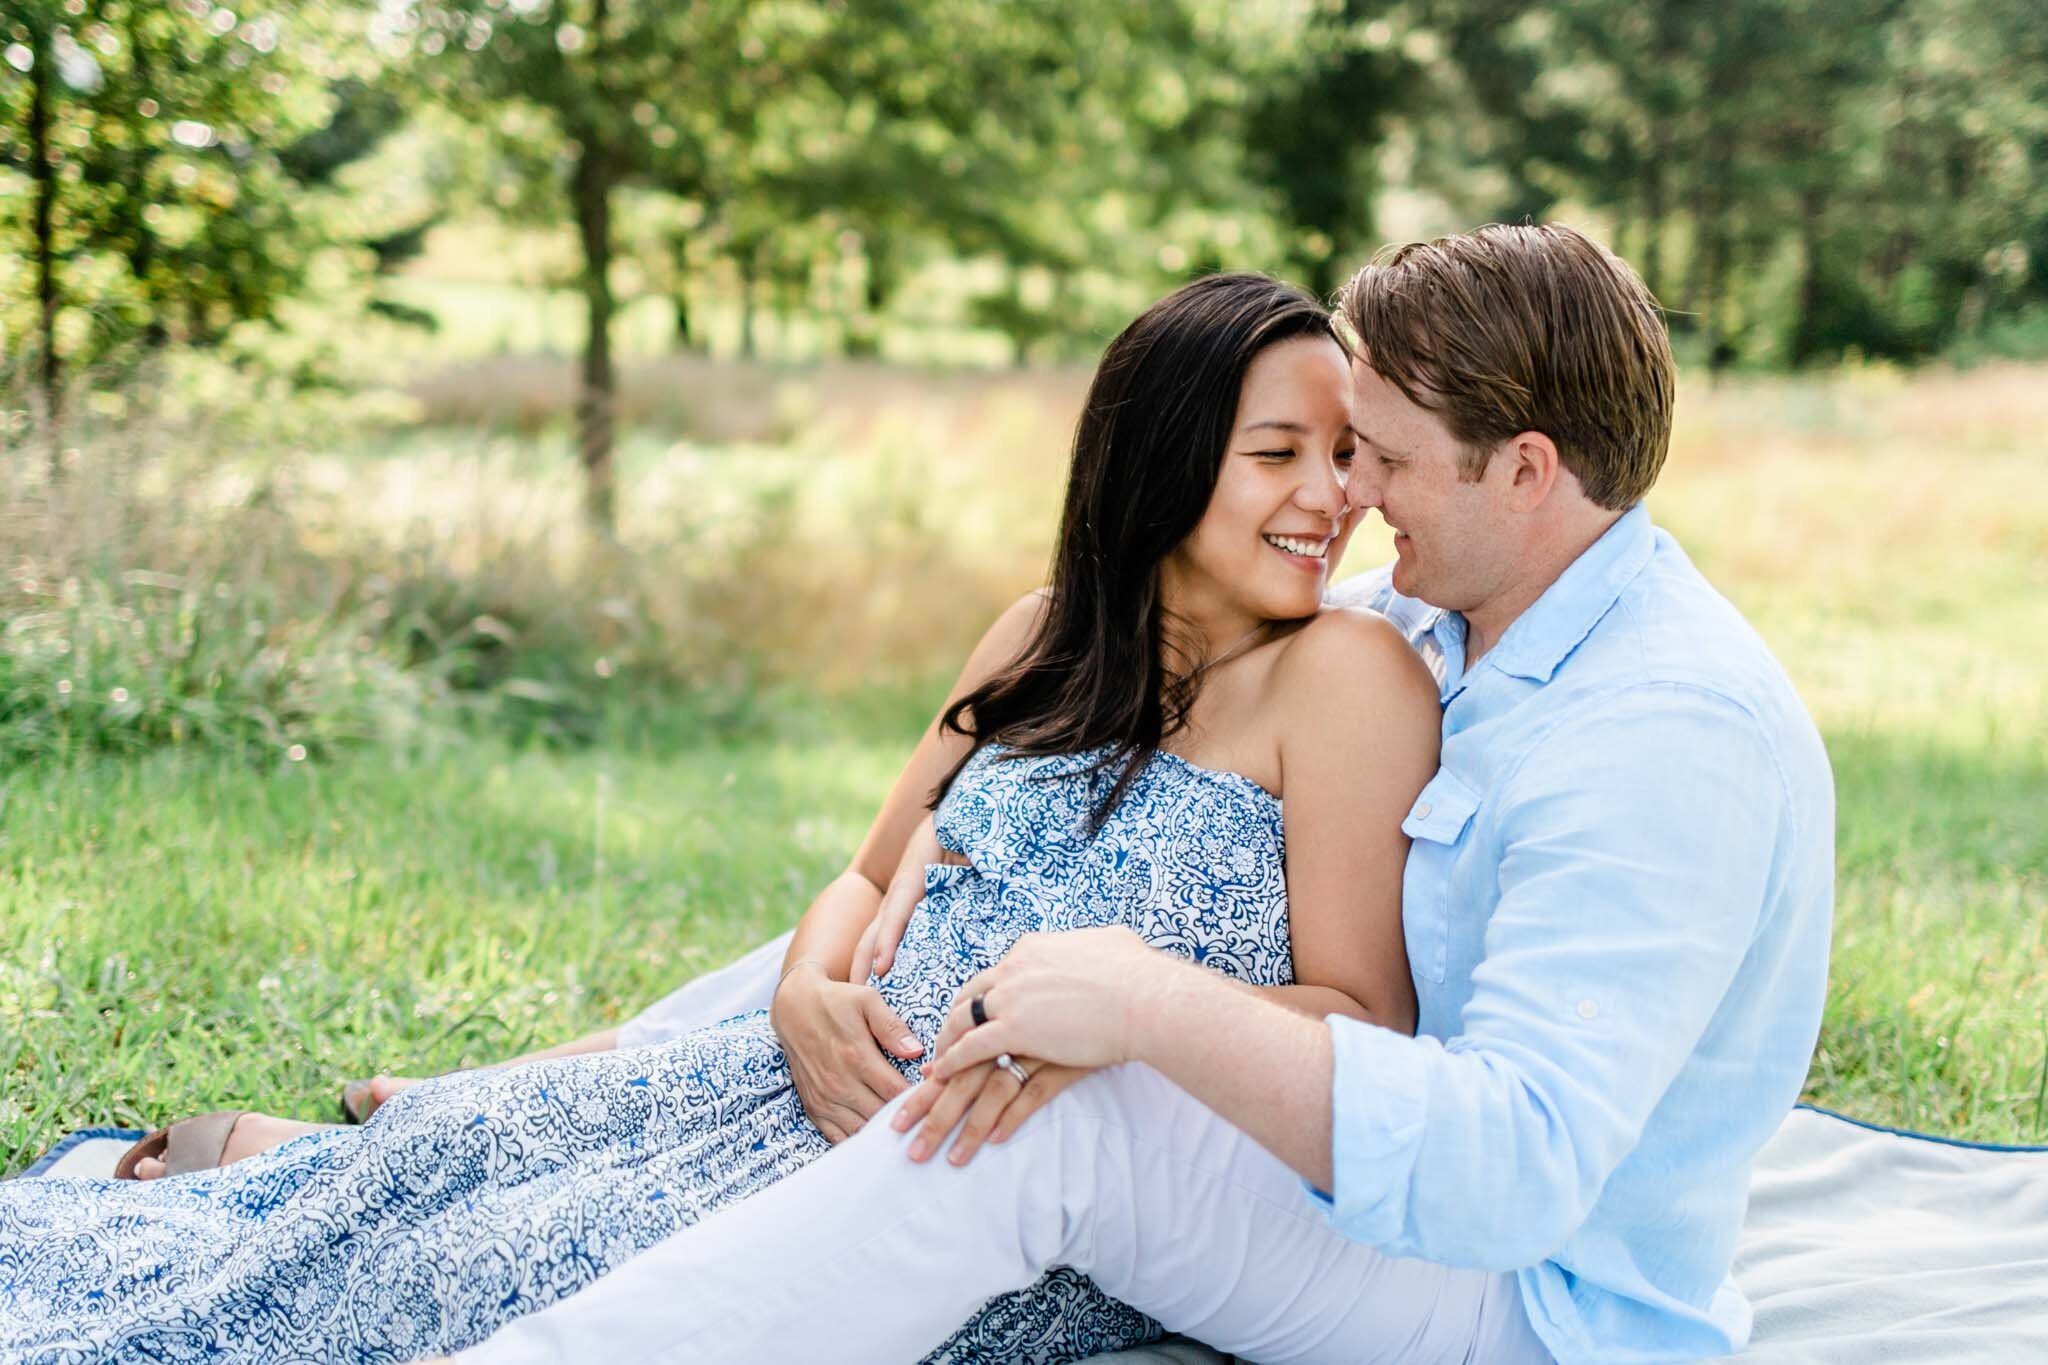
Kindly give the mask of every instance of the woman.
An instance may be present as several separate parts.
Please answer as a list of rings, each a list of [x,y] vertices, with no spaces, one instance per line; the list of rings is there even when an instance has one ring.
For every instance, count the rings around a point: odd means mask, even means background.
[[[1318,609],[1345,536],[1343,483],[1352,455],[1346,360],[1323,309],[1296,290],[1256,277],[1220,275],[1186,287],[1144,313],[1106,351],[1079,423],[1051,585],[1014,606],[991,628],[876,819],[860,858],[886,868],[901,860],[928,803],[949,862],[926,869],[926,893],[879,988],[920,1046],[931,1045],[959,986],[1026,932],[1118,924],[1319,1015],[1339,1011],[1407,1030],[1415,1007],[1400,931],[1401,816],[1435,766],[1436,691],[1417,660],[1384,621]],[[35,1181],[0,1186],[0,1282],[10,1286],[0,1355],[404,1359],[464,1346],[569,1293],[671,1232],[768,1184],[828,1151],[827,1137],[805,1115],[768,1018],[756,1011],[660,1044],[444,1077],[397,1094],[362,1129],[312,1132],[222,1169],[150,1182]],[[991,1303],[937,1357],[1072,1359],[1149,1340],[1157,1327],[1067,1271]],[[845,979],[875,910],[873,896],[820,897],[798,930],[785,978]],[[1335,707],[1371,707],[1370,744],[1333,754],[1317,723]],[[1018,1059],[977,1079],[999,1103],[1032,1064]]]

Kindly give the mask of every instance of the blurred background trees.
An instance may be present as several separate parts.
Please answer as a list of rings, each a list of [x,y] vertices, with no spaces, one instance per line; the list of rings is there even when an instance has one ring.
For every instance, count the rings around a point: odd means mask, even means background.
[[[1379,241],[1496,221],[1561,216],[1598,229],[1651,280],[1691,356],[1714,369],[2048,350],[2048,30],[2031,0],[1274,0],[1120,0],[1119,4],[889,0],[0,0],[0,367],[14,439],[59,455],[72,391],[121,389],[166,348],[281,353],[293,304],[423,326],[450,325],[461,304],[391,288],[439,235],[487,226],[554,263],[526,284],[574,294],[580,335],[544,339],[580,355],[573,417],[589,518],[613,523],[620,319],[636,307],[663,307],[673,348],[794,359],[824,354],[973,364],[1086,354],[1140,301],[1194,272],[1222,267],[1270,268],[1328,293]],[[302,362],[298,382],[336,382]]]

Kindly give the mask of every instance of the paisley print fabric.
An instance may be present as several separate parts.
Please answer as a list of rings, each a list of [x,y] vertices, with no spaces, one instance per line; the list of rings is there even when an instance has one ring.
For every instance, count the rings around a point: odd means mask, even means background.
[[[223,1170],[146,1183],[45,1179],[0,1183],[0,1360],[72,1365],[104,1361],[401,1361],[473,1345],[506,1322],[563,1298],[662,1238],[802,1167],[829,1147],[803,1113],[768,1017],[759,1011],[646,1047],[443,1077],[400,1093],[362,1127],[311,1134]],[[985,748],[968,765],[936,813],[940,841],[969,864],[934,866],[882,994],[929,1047],[960,985],[1026,933],[1124,923],[1158,946],[1259,985],[1291,981],[1280,803],[1248,780],[1162,755],[1145,770],[1101,831],[1090,839],[1086,819],[1110,783],[1078,757],[1021,759]],[[1071,1270],[1057,1270],[1029,1288],[993,1300],[930,1358],[947,1362],[1065,1362],[1155,1339],[1160,1328]]]

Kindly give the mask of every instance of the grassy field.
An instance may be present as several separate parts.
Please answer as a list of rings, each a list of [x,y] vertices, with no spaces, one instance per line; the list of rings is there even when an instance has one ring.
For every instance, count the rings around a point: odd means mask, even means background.
[[[138,1124],[231,1100],[324,1119],[340,1079],[378,1069],[431,1070],[494,1058],[621,1018],[647,998],[786,925],[847,855],[956,659],[993,605],[1030,583],[1043,558],[1079,376],[1064,371],[942,380],[836,369],[812,376],[734,376],[748,412],[780,408],[785,427],[718,439],[656,412],[625,449],[631,544],[690,551],[662,562],[681,575],[744,571],[691,609],[724,612],[774,686],[707,727],[644,711],[615,717],[598,743],[568,750],[462,735],[271,762],[182,750],[25,763],[0,778],[0,1169],[15,1167],[67,1128],[108,1119]],[[1686,389],[1673,462],[1651,506],[1778,649],[1821,725],[1834,759],[1840,801],[1838,910],[1832,987],[1809,1097],[1869,1118],[1978,1139],[2048,1142],[2048,450],[2048,373],[1989,369],[1904,378],[1884,371]],[[401,526],[438,527],[451,563],[490,573],[492,559],[461,550],[479,526],[548,518],[573,498],[559,436],[427,434],[374,459],[357,450],[311,451],[289,485],[323,512],[322,536],[361,539]],[[766,507],[784,532],[737,555],[714,531]],[[1354,569],[1385,554],[1377,522],[1352,550]]]

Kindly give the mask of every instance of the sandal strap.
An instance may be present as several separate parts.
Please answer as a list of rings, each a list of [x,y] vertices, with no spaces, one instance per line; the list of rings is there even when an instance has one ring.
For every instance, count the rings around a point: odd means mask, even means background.
[[[359,1079],[346,1082],[341,1089],[339,1104],[344,1123],[358,1125],[365,1123],[374,1111],[375,1104],[369,1079]]]
[[[168,1177],[217,1168],[235,1124],[246,1111],[222,1110],[195,1116],[155,1131],[139,1141],[122,1157],[115,1170],[116,1179],[135,1179],[134,1167],[144,1158],[162,1156]]]

